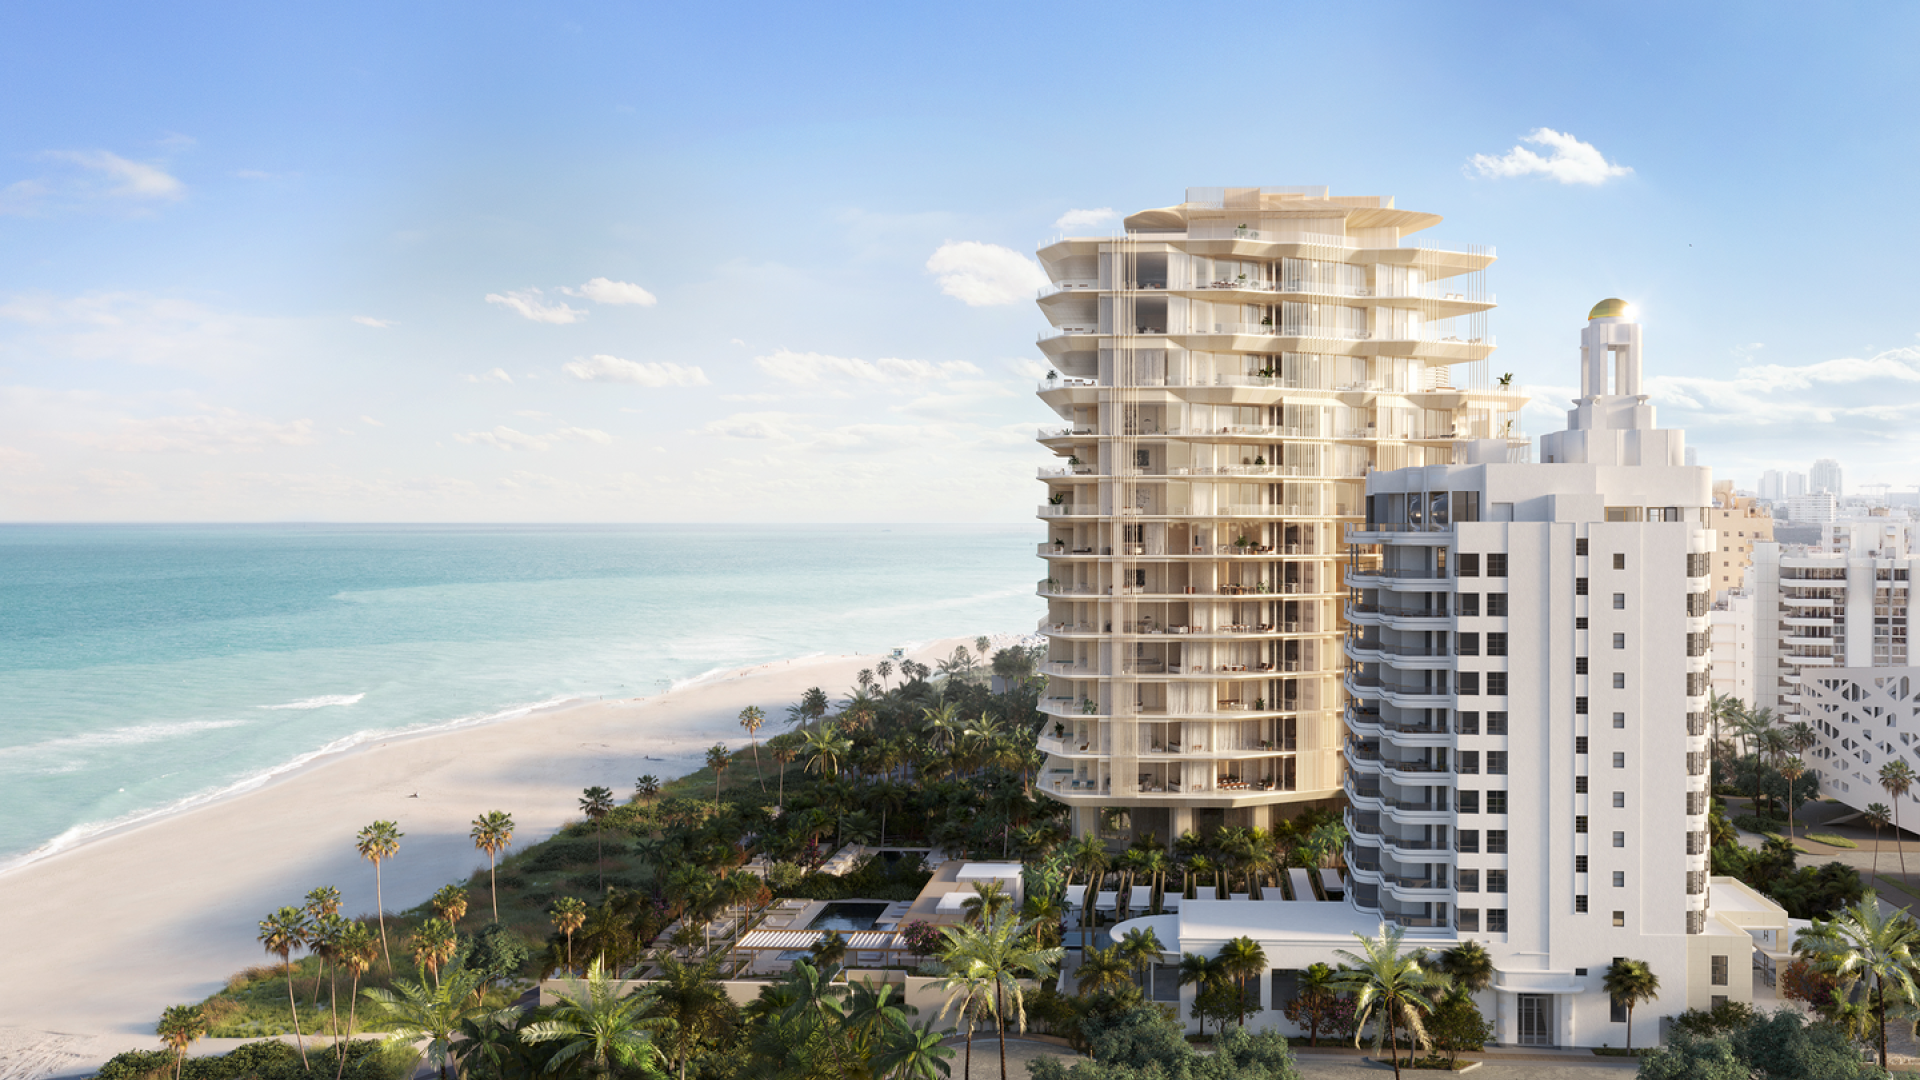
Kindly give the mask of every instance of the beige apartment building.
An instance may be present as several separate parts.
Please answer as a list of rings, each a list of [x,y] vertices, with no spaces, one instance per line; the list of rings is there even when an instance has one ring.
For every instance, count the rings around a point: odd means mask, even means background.
[[[1062,422],[1038,434],[1061,464],[1043,471],[1046,575],[1037,590],[1048,599],[1043,791],[1074,809],[1073,830],[1120,842],[1150,831],[1165,841],[1188,829],[1269,825],[1289,809],[1342,793],[1345,525],[1363,520],[1365,476],[1372,470],[1452,463],[1457,440],[1503,439],[1514,461],[1528,460],[1517,422],[1524,397],[1491,375],[1485,275],[1492,249],[1426,247],[1411,238],[1442,220],[1377,197],[1331,197],[1324,188],[1189,189],[1181,205],[1131,214],[1119,236],[1055,239],[1037,253],[1052,282],[1038,300],[1051,325],[1038,342],[1051,369],[1037,392]]]
[[[1713,583],[1716,601],[1724,599],[1729,591],[1741,588],[1752,565],[1754,544],[1774,541],[1773,520],[1769,511],[1757,505],[1754,498],[1734,495],[1732,481],[1721,481],[1714,484],[1714,504],[1710,512],[1710,522],[1718,537],[1718,549],[1713,558]]]

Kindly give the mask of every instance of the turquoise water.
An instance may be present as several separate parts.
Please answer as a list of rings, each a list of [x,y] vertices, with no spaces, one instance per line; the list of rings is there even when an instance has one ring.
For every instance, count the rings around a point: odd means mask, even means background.
[[[823,653],[874,652],[954,635],[1030,631],[1045,607],[1033,594],[1035,529],[1030,526],[0,526],[0,867],[70,844],[107,826],[177,809],[252,784],[319,754],[395,731],[480,722],[566,697],[646,695],[720,669]]]

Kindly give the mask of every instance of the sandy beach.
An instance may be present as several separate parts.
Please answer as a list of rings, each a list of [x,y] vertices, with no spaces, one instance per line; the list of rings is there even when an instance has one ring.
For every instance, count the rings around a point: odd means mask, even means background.
[[[81,1059],[98,1060],[119,1049],[158,1046],[151,1025],[166,1005],[198,1001],[218,989],[235,970],[269,961],[254,938],[257,920],[322,884],[340,887],[348,913],[376,909],[374,871],[353,849],[356,831],[375,819],[394,819],[405,834],[399,855],[383,868],[387,910],[412,907],[448,881],[463,880],[486,862],[468,838],[469,823],[477,813],[499,809],[513,814],[521,844],[543,838],[577,815],[582,788],[604,784],[627,798],[638,775],[679,776],[700,766],[707,746],[747,744],[735,717],[747,705],[760,705],[770,718],[761,738],[781,730],[785,708],[809,686],[820,685],[837,701],[880,656],[843,655],[769,663],[721,675],[656,697],[572,703],[479,727],[377,742],[289,774],[266,787],[101,838],[0,876],[0,952],[7,969],[0,981],[0,1080],[72,1072]],[[930,665],[968,638],[937,641],[907,655]]]

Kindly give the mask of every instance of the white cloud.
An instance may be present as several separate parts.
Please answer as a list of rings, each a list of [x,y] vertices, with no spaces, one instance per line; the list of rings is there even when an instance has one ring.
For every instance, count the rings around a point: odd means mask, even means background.
[[[635,305],[653,308],[657,303],[657,297],[637,284],[613,281],[604,277],[597,277],[577,288],[561,288],[562,293],[583,298],[599,303],[614,305]]]
[[[465,381],[470,383],[495,382],[510,384],[514,381],[510,374],[506,372],[501,368],[497,367],[478,375],[463,372],[461,378]]]
[[[351,318],[354,323],[374,328],[388,328],[395,325],[394,321],[379,319],[374,317],[362,315],[356,315]]]
[[[575,361],[562,365],[562,370],[574,379],[591,382],[625,383],[653,387],[709,385],[709,380],[700,367],[682,365],[670,362],[636,362],[609,355],[597,354],[584,361]]]
[[[605,446],[613,444],[614,438],[606,432],[594,429],[563,425],[555,430],[537,435],[525,433],[505,426],[497,426],[490,431],[455,434],[453,438],[462,443],[483,445],[506,451],[549,451],[557,441],[576,441]]]
[[[794,430],[798,427],[789,414],[777,412],[741,413],[707,423],[701,430],[705,434],[737,439],[792,441]]]
[[[273,446],[313,444],[313,421],[305,419],[282,423],[244,414],[229,408],[210,408],[199,414],[123,419],[117,427],[100,436],[85,436],[81,441],[112,451],[131,453],[178,453],[213,454],[254,451]]]
[[[737,338],[731,338],[728,343],[738,346],[746,347],[747,343],[743,339]]]
[[[938,277],[942,291],[961,300],[969,306],[997,306],[1031,300],[1037,291],[1048,283],[1048,277],[1033,260],[1013,250],[996,245],[967,241],[945,243],[927,260],[926,269]]]
[[[1109,207],[1094,209],[1070,209],[1054,222],[1055,228],[1066,229],[1094,227],[1099,226],[1115,219],[1119,216],[1115,210]]]
[[[798,353],[783,348],[770,355],[755,358],[754,363],[769,375],[787,382],[799,384],[818,384],[835,378],[874,383],[917,382],[983,374],[979,368],[965,361],[932,362],[912,359],[884,358],[872,362],[817,353]]]
[[[104,150],[91,151],[50,151],[40,155],[44,160],[63,161],[103,174],[114,185],[100,192],[108,196],[140,200],[156,200],[177,201],[185,196],[185,186],[180,181],[157,166],[130,160]]]
[[[485,302],[505,307],[532,321],[553,324],[570,324],[585,316],[587,311],[572,308],[564,302],[550,303],[544,300],[540,288],[531,288],[526,290],[487,294]]]
[[[1483,177],[1499,178],[1540,174],[1564,184],[1600,185],[1611,179],[1632,174],[1632,168],[1608,162],[1593,145],[1580,141],[1572,135],[1543,127],[1522,138],[1524,142],[1551,149],[1551,155],[1545,157],[1523,146],[1517,146],[1504,156],[1475,154],[1469,164]]]
[[[0,444],[0,470],[20,471],[37,466],[39,459],[38,455]]]
[[[205,369],[285,350],[294,323],[218,310],[193,301],[135,293],[95,293],[71,297],[36,294],[15,295],[0,302],[0,324],[16,323],[25,329],[11,340],[0,339],[0,358],[12,351],[43,363],[49,354],[88,361],[115,361]]]
[[[384,423],[370,416],[363,415],[359,418],[366,424],[375,427],[385,427]]]

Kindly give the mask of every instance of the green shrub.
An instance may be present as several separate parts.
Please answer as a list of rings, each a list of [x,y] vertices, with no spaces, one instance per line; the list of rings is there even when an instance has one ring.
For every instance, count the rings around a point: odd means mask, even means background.
[[[308,1046],[308,1056],[313,1065],[312,1072],[302,1068],[299,1050],[294,1045],[276,1040],[265,1040],[240,1046],[228,1054],[186,1059],[181,1070],[181,1080],[311,1080],[313,1076],[330,1075],[339,1065],[332,1048],[317,1044]],[[343,1080],[398,1080],[409,1073],[417,1055],[407,1046],[390,1046],[380,1040],[354,1040],[347,1043]],[[172,1076],[175,1055],[167,1051],[133,1051],[114,1056],[95,1075],[98,1080],[142,1080]]]
[[[527,857],[516,864],[515,869],[526,872],[552,872],[582,865],[592,866],[597,860],[595,842],[591,839],[563,839],[557,838],[539,845],[530,852]]]
[[[1764,835],[1771,833],[1783,833],[1789,825],[1785,819],[1770,817],[1763,817],[1752,814],[1734,815],[1731,820],[1735,826],[1748,832]]]
[[[1808,833],[1805,838],[1830,846],[1851,849],[1856,849],[1859,845],[1853,840],[1830,833]]]
[[[464,961],[465,968],[481,975],[484,982],[493,982],[518,975],[525,966],[530,956],[530,944],[517,932],[499,923],[489,923],[472,936]]]

